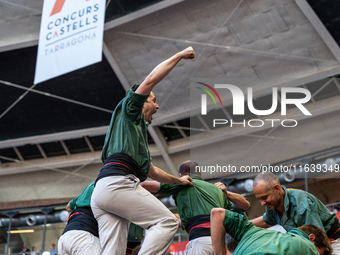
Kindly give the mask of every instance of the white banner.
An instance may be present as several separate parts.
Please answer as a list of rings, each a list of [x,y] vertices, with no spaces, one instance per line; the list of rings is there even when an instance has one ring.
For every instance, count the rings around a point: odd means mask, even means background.
[[[105,11],[105,0],[45,0],[43,7],[42,18],[40,32],[34,84],[38,83],[75,70],[100,61],[102,60],[102,49]]]

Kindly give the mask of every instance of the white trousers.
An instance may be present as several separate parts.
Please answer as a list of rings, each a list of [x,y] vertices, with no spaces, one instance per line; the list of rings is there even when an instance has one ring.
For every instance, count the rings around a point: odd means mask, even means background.
[[[211,236],[204,236],[202,237],[196,238],[190,241],[189,242],[186,247],[186,254],[189,255],[212,255],[214,254],[213,249]]]
[[[332,242],[331,241],[331,246],[333,249],[333,253],[331,254],[336,255],[340,255],[340,239],[337,239]]]
[[[128,229],[131,222],[148,230],[140,251],[138,255],[144,255],[148,254],[157,255],[167,254],[166,253],[177,230],[178,224],[176,217],[156,198],[149,192],[139,185],[139,179],[133,175],[125,176],[111,176],[103,178],[98,181],[92,195],[91,206],[94,215],[98,222],[99,228],[99,237],[102,249],[100,255],[125,255],[127,242]]]
[[[58,254],[61,255],[98,255],[100,251],[100,245],[99,238],[86,231],[78,230],[72,230],[67,232],[60,237],[58,241]]]

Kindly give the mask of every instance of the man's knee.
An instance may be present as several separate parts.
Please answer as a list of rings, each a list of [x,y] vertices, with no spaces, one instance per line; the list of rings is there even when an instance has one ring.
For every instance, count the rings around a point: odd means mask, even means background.
[[[178,221],[176,217],[175,217],[172,213],[168,215],[161,221],[164,228],[165,227],[166,227],[170,233],[175,234],[178,228]]]
[[[170,220],[170,223],[169,223],[174,230],[175,228],[175,233],[177,229],[178,229],[179,225],[178,221],[174,214],[172,214],[172,216]]]
[[[157,224],[153,225],[153,227],[163,229],[162,231],[164,231],[168,234],[174,235],[178,229],[178,221],[176,217],[171,213],[167,215],[165,215],[159,219]]]
[[[159,218],[158,223],[162,225],[166,225],[172,227],[178,226],[178,221],[174,214],[170,212],[166,214],[165,214],[160,217]]]

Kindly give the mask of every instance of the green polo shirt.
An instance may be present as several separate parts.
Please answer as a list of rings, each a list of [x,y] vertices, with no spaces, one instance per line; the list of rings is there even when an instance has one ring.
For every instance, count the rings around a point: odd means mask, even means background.
[[[233,254],[234,255],[245,255],[243,254],[252,255],[270,255],[268,254],[277,255],[319,255],[319,254],[314,244],[310,240],[307,234],[300,230],[295,228],[286,233],[260,228],[255,226],[242,215],[237,213],[226,210],[225,218],[223,223],[227,233],[229,233],[235,240],[238,244]]]
[[[111,155],[119,152],[124,153],[132,157],[136,161],[140,168],[142,173],[141,181],[144,181],[147,177],[149,173],[151,159],[148,147],[148,143],[147,128],[149,123],[145,121],[144,116],[142,111],[144,103],[147,99],[149,95],[141,95],[134,92],[138,87],[138,85],[132,86],[127,95],[116,107],[112,115],[111,121],[105,139],[101,157],[103,162]]]
[[[306,224],[312,224],[321,228],[328,232],[334,222],[336,215],[328,210],[327,208],[321,201],[311,194],[307,192],[301,190],[293,189],[288,190],[285,186],[282,186],[285,192],[285,196],[284,201],[285,212],[281,218],[280,214],[275,210],[271,211],[266,208],[266,212],[263,214],[263,218],[266,223],[270,225],[274,225],[279,224],[288,231],[288,230],[299,227]]]
[[[131,223],[129,229],[127,241],[130,242],[141,242],[143,240],[144,236],[144,230],[143,228],[139,226],[134,224],[135,223]]]
[[[95,181],[93,181],[85,188],[79,196],[72,200],[69,204],[70,209],[73,210],[80,207],[91,207],[91,197],[93,192],[94,186]]]
[[[200,215],[210,214],[212,208],[218,207],[222,208],[231,209],[231,204],[226,195],[215,185],[205,181],[197,174],[193,174],[189,176],[193,179],[194,186],[188,186],[190,185],[183,186],[179,186],[171,184],[165,184],[161,183],[159,189],[157,193],[164,195],[173,195],[173,197],[176,202],[181,220],[182,226],[184,230],[186,225],[191,218],[195,216]]]

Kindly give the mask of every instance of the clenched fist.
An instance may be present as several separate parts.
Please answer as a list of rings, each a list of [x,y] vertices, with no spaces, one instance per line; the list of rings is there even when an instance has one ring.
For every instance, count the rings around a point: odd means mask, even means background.
[[[195,57],[195,53],[194,49],[190,46],[189,47],[180,52],[180,55],[181,53],[183,59],[193,59]]]

